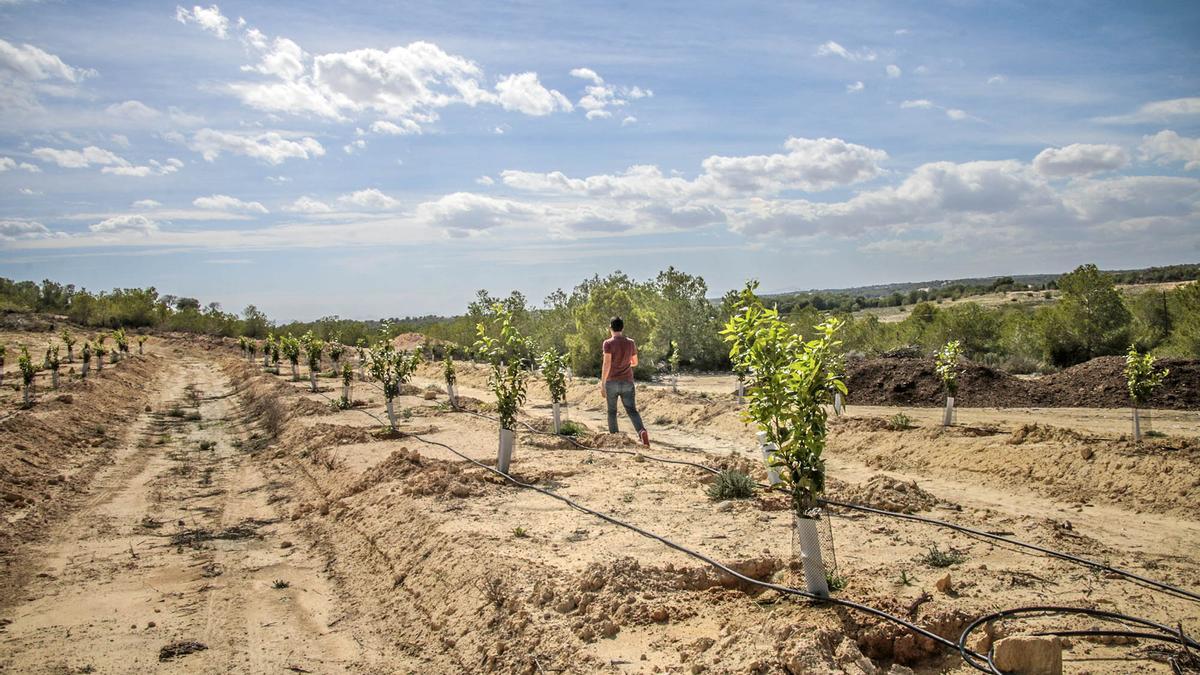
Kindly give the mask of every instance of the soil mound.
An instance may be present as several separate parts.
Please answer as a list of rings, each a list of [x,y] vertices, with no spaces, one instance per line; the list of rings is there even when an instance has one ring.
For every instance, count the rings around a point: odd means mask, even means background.
[[[883,474],[876,474],[860,485],[844,485],[835,491],[835,498],[839,500],[894,512],[913,513],[930,509],[940,502],[936,497],[918,486],[915,481],[911,482],[900,481]]]
[[[971,362],[964,362],[961,366],[956,404],[966,407],[1075,407],[1118,408],[1130,406],[1123,372],[1125,359],[1117,356],[1101,357],[1048,376],[1028,380],[1017,378],[997,369]],[[938,407],[944,405],[945,393],[932,358],[895,357],[852,359],[847,362],[846,378],[850,404],[871,405]],[[1193,409],[1200,407],[1200,360],[1162,359],[1158,364],[1171,370],[1169,375],[1150,401],[1150,408]]]

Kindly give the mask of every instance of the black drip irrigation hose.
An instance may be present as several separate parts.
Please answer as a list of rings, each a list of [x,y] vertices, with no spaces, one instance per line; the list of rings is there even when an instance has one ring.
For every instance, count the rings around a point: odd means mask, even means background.
[[[990,648],[987,654],[981,654],[966,647],[971,634],[982,625],[1008,618],[1043,615],[1081,615],[1144,626],[1160,632],[1101,630],[1073,631],[1069,630],[1041,632],[1035,635],[1052,636],[1118,636],[1141,637],[1177,644],[1185,649],[1200,649],[1200,643],[1183,633],[1182,628],[1174,629],[1146,619],[1109,611],[1059,606],[1037,606],[1013,608],[979,617],[965,628],[956,643],[907,620],[871,606],[840,598],[824,597],[792,587],[759,580],[745,575],[710,557],[643,528],[583,505],[569,498],[521,480],[473,458],[444,443],[410,433],[405,435],[423,443],[443,448],[464,460],[498,476],[518,487],[534,491],[562,502],[574,509],[656,541],[672,549],[699,560],[745,583],[786,594],[804,598],[816,604],[828,603],[856,610],[891,622],[959,653],[966,663],[977,670],[994,675],[1006,675],[995,666]],[[1070,561],[1114,572],[1193,599],[1200,597],[1193,593],[1125,571],[1072,555],[943,521],[824,499],[826,504],[928,523],[1028,548]],[[720,471],[704,465],[641,455],[655,461],[690,465],[715,473]],[[631,451],[589,448],[568,437],[564,437],[581,448],[591,451],[602,451],[634,455],[643,454]],[[383,420],[369,411],[353,408],[382,424]],[[558,435],[539,431],[522,422],[533,434]],[[490,416],[463,410],[492,421]],[[335,400],[321,392],[315,392],[330,401]]]

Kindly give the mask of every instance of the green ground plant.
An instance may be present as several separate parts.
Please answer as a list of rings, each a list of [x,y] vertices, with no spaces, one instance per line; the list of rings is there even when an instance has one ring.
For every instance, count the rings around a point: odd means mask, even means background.
[[[748,499],[754,497],[755,483],[747,474],[736,470],[723,470],[716,476],[714,481],[707,490],[707,495],[711,500],[716,501],[735,499]]]

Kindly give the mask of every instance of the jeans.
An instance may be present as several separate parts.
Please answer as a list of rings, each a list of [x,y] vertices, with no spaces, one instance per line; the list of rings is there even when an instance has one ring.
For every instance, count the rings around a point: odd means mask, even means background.
[[[609,432],[614,433],[618,432],[617,423],[617,397],[621,399],[624,408],[636,430],[640,433],[645,428],[636,406],[634,383],[629,381],[605,381],[605,391],[607,403],[607,419]]]

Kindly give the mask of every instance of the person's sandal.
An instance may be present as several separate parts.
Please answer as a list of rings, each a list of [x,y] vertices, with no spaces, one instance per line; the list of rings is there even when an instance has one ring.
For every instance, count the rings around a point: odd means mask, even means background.
[[[639,432],[639,437],[643,445],[648,448],[650,447],[649,436],[647,430],[644,429]]]

